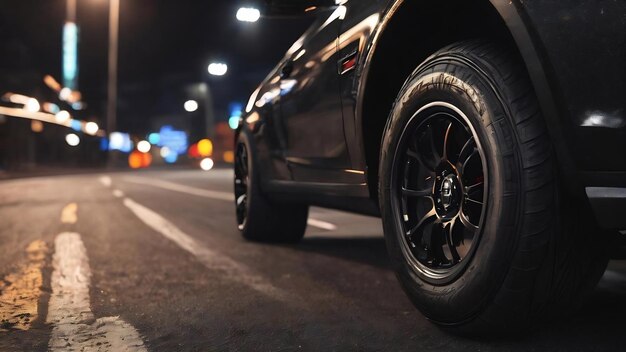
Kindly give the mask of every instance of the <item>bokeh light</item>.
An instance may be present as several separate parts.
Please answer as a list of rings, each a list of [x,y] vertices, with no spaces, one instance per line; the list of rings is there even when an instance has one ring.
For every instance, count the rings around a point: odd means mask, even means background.
[[[207,171],[211,170],[213,168],[214,164],[213,160],[210,158],[205,158],[200,162],[200,166],[202,170]]]
[[[208,139],[202,139],[197,143],[198,151],[199,155],[203,157],[207,157],[212,155],[213,151],[213,143]]]
[[[71,134],[67,134],[65,138],[67,144],[70,146],[74,147],[79,145],[80,144],[80,140],[79,136],[73,133],[69,133]]]

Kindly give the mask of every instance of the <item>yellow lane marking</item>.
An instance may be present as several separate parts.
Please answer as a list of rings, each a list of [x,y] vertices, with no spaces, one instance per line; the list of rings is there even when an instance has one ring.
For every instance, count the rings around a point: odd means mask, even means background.
[[[61,222],[67,224],[73,224],[77,222],[77,213],[78,207],[76,203],[71,203],[64,207],[62,211],[61,216]]]
[[[43,280],[42,275],[42,268],[45,262],[46,253],[48,249],[46,243],[40,240],[37,240],[30,243],[26,249],[28,259],[28,263],[21,265],[19,269],[15,272],[6,276],[0,284],[0,331],[9,329],[28,330],[31,326],[32,322],[38,318],[38,303],[41,292],[41,288]]]

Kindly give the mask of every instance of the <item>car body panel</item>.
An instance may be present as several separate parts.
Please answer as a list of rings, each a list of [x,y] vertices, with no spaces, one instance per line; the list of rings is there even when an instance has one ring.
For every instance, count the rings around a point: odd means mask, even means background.
[[[318,21],[287,54],[285,58],[262,84],[255,102],[247,113],[256,113],[266,125],[264,131],[256,131],[261,162],[270,170],[262,175],[272,192],[307,196],[315,203],[341,203],[341,198],[363,197],[373,201],[377,196],[367,191],[367,167],[364,144],[381,142],[363,140],[363,113],[365,92],[369,84],[380,84],[368,81],[370,65],[378,47],[378,43],[388,24],[408,0],[350,0],[327,12],[322,12]],[[518,49],[534,87],[553,142],[564,183],[573,193],[585,196],[585,187],[626,187],[626,2],[611,0],[586,1],[580,0],[551,1],[489,0],[506,25]],[[280,69],[290,60],[296,62],[301,60],[292,78],[280,79]],[[267,92],[276,91],[276,83],[280,94],[274,97],[271,106],[259,108],[258,100]],[[342,14],[327,25],[323,34],[315,38],[316,27],[338,12]],[[285,81],[296,79],[289,92],[284,93]],[[304,66],[311,61],[316,65],[310,67]],[[336,39],[330,38],[336,30]],[[243,128],[251,128],[244,122]]]

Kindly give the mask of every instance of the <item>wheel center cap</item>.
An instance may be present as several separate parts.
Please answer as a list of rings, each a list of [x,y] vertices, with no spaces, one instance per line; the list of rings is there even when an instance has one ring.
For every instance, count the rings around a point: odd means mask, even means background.
[[[443,220],[449,220],[455,217],[460,209],[460,206],[462,198],[462,191],[461,184],[455,170],[444,166],[440,168],[435,184],[433,198],[435,202],[435,206],[438,216]]]
[[[446,210],[452,205],[454,197],[456,194],[456,188],[455,175],[451,174],[446,176],[441,184],[440,195],[441,203],[445,210]]]

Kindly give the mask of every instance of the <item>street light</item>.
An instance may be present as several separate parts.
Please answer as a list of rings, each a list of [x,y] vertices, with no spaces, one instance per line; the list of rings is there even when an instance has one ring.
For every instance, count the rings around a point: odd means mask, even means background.
[[[189,100],[184,103],[184,109],[188,112],[193,112],[197,110],[198,108],[198,103],[194,100]]]
[[[228,69],[228,68],[227,64],[220,62],[215,62],[210,64],[209,63],[208,70],[209,74],[216,76],[222,76],[226,74]]]
[[[240,21],[245,22],[255,22],[259,20],[260,16],[260,12],[258,9],[254,8],[243,7],[238,10],[236,14],[236,18]]]

